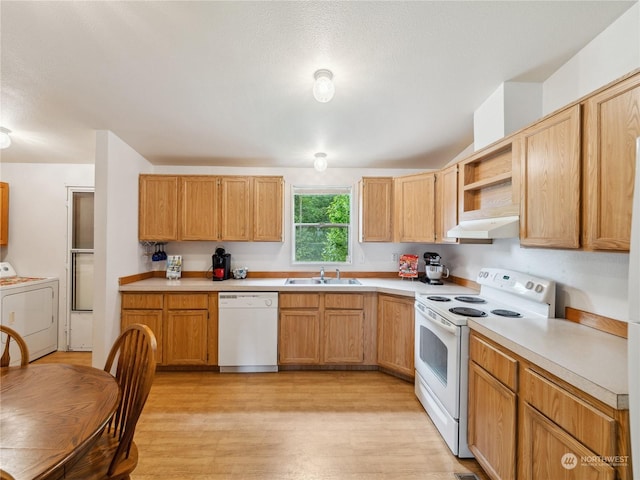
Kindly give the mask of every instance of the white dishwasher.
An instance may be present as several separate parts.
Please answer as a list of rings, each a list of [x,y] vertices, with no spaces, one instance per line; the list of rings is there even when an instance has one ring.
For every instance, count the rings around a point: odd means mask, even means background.
[[[221,372],[277,372],[278,296],[278,292],[220,292],[218,300],[218,361]]]

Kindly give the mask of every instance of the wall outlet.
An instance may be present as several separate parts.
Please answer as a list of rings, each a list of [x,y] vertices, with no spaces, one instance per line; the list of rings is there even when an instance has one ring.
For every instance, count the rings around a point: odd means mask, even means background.
[[[397,253],[392,253],[391,256],[391,261],[396,262],[400,261],[399,260],[399,254]]]

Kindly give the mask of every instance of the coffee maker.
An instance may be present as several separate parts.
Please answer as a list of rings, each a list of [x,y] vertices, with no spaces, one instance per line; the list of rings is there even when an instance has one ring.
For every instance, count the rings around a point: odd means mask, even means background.
[[[442,278],[447,278],[449,275],[449,271],[447,267],[441,264],[441,258],[439,254],[434,252],[424,252],[425,266],[425,283],[432,285],[443,285]]]
[[[229,279],[230,277],[231,254],[225,253],[225,248],[217,248],[212,256],[213,281],[220,281]]]

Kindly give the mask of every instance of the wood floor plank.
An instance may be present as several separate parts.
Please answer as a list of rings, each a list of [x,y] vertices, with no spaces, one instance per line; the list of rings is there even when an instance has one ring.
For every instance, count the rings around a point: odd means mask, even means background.
[[[295,372],[243,374],[204,372],[158,372],[150,395],[136,430],[135,440],[140,452],[139,464],[131,480],[241,480],[452,480],[455,472],[475,472],[481,480],[488,480],[474,459],[461,460],[452,455],[413,393],[413,385],[380,372],[370,371],[343,371]]]

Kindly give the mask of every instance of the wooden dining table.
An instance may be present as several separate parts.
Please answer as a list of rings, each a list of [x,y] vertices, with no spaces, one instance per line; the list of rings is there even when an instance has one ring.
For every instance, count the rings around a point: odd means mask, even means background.
[[[119,388],[113,376],[106,372],[92,367],[64,364],[31,364],[24,367],[7,367],[0,369],[0,469],[18,480],[47,480],[64,478],[65,470],[83,455],[99,437],[117,407]]]

